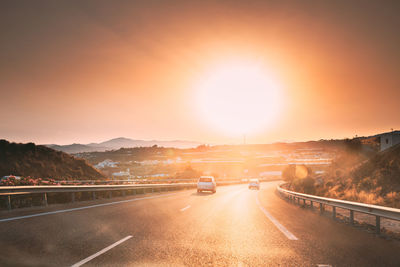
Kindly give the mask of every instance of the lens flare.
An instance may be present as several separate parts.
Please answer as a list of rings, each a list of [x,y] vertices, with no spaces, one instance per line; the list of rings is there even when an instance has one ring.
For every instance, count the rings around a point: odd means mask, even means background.
[[[307,177],[308,175],[308,170],[306,166],[302,165],[296,165],[296,167],[295,174],[297,178],[302,179]]]

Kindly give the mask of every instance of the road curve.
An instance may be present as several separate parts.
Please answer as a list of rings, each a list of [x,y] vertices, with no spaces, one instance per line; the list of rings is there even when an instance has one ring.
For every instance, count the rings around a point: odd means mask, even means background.
[[[400,266],[400,244],[396,241],[389,241],[371,234],[337,222],[311,211],[288,203],[277,196],[275,192],[277,182],[263,183],[260,191],[248,190],[246,185],[219,187],[216,194],[196,193],[194,189],[171,194],[151,194],[144,196],[136,196],[136,200],[121,202],[111,205],[102,205],[33,217],[28,217],[16,220],[1,221],[1,219],[34,213],[62,210],[63,206],[51,207],[41,210],[16,211],[0,217],[0,265],[69,266],[116,266],[120,265],[145,266],[201,266],[206,265],[229,266],[316,266],[320,265],[343,266]],[[75,203],[75,207],[94,205],[89,203]]]

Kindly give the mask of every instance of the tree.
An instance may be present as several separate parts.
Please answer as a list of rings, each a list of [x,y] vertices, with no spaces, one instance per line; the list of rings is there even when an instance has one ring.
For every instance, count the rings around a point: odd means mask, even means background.
[[[289,189],[291,188],[292,184],[292,183],[296,178],[296,165],[292,164],[289,164],[282,172],[282,176],[283,180],[289,183]]]

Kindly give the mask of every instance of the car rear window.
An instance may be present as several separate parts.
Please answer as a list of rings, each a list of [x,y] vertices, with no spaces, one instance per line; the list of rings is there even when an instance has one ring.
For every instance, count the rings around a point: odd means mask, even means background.
[[[200,178],[199,182],[212,182],[212,178]]]

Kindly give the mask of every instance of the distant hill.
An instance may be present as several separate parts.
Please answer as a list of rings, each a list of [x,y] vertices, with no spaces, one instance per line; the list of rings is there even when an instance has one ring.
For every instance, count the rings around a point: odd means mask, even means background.
[[[64,152],[54,150],[45,146],[37,145],[30,143],[25,144],[11,143],[5,140],[0,140],[0,177],[8,175],[29,176],[35,178],[39,178],[67,179],[71,178],[80,179],[104,179],[104,176],[84,160],[76,158]]]
[[[62,151],[71,154],[77,153],[81,153],[83,151],[87,152],[104,151],[108,149],[105,147],[97,147],[88,145],[78,144],[72,144],[70,145],[46,145],[46,146],[55,150]]]
[[[114,150],[122,148],[145,147],[150,147],[155,145],[164,147],[185,148],[191,148],[196,147],[202,143],[188,141],[174,140],[175,141],[141,140],[137,140],[121,137],[113,139],[99,143],[82,144],[60,145],[56,145],[54,144],[46,146],[56,150],[62,151],[68,153],[78,153],[99,151]]]

